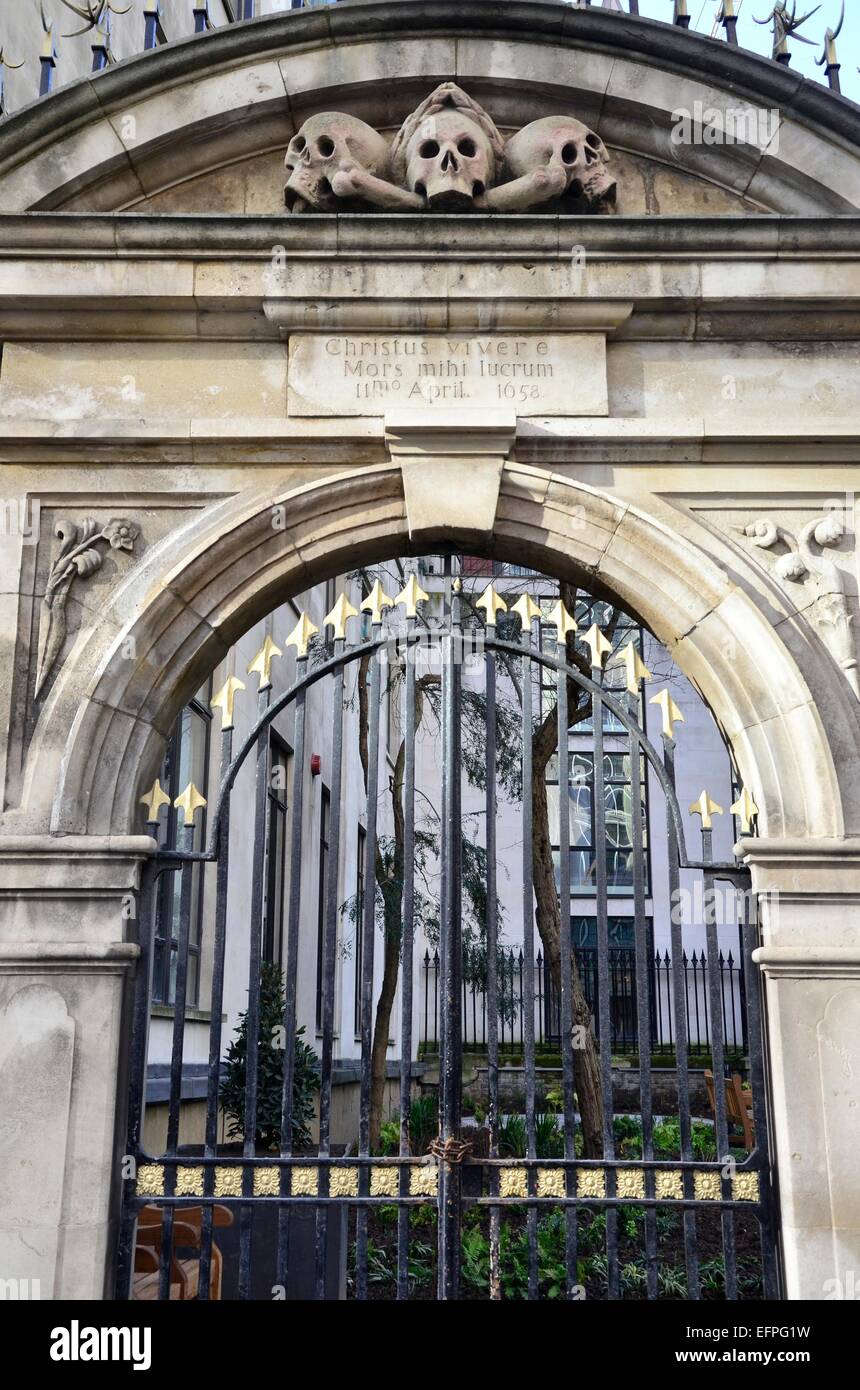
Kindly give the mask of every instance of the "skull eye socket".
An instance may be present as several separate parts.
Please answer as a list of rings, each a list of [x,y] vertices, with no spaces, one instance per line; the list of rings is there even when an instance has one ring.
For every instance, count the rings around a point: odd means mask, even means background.
[[[572,165],[577,161],[577,148],[574,142],[566,142],[561,151],[561,156],[562,160],[565,164]]]
[[[335,148],[334,143],[329,136],[321,136],[317,142],[317,149],[320,155],[324,158],[328,158],[332,156]]]
[[[586,142],[592,150],[599,150],[601,146],[601,140],[595,133],[589,132],[586,137]]]
[[[459,153],[466,158],[471,158],[475,156],[476,152],[476,146],[474,141],[468,137],[464,137],[458,143],[457,148]]]
[[[419,153],[420,157],[429,159],[436,157],[439,153],[440,147],[437,141],[429,139],[423,142],[419,147]]]

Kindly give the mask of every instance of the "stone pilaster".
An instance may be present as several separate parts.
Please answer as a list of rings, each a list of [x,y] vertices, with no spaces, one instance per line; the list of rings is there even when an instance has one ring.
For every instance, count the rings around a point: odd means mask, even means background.
[[[0,846],[0,1110],[4,1116],[0,1152],[4,1181],[0,1190],[0,1278],[7,1280],[37,1282],[40,1298],[100,1298],[108,1294],[115,1245],[115,1206],[124,1133],[123,1105],[128,1047],[128,986],[138,954],[135,917],[141,865],[154,844],[144,837],[45,837],[7,837]]]
[[[852,1297],[860,1267],[860,1165],[857,1160],[860,1112],[860,841],[746,841],[742,843],[761,905],[763,945],[753,954],[764,975],[773,1125],[778,1173],[784,1271],[787,1298],[815,1300]]]

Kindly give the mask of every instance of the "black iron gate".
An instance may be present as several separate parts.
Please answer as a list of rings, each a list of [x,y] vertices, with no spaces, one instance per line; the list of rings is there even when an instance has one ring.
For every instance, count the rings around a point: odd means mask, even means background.
[[[411,1297],[410,1212],[436,1206],[435,1297],[515,1296],[505,1266],[514,1232],[528,1270],[518,1294],[535,1300],[547,1292],[540,1248],[548,1212],[563,1225],[563,1275],[552,1296],[644,1297],[779,1296],[758,975],[750,960],[757,933],[745,872],[736,862],[713,862],[710,796],[700,797],[701,855],[689,856],[675,785],[675,708],[667,689],[651,697],[663,714],[662,755],[643,732],[640,701],[647,672],[632,640],[624,650],[628,693],[611,694],[603,680],[610,644],[595,624],[582,636],[561,602],[544,612],[525,594],[512,607],[522,627],[501,629],[505,601],[491,586],[464,617],[457,581],[449,582],[446,614],[435,628],[419,615],[425,596],[413,578],[393,602],[377,584],[362,606],[370,616],[364,640],[347,645],[347,623],[359,616],[343,595],[328,618],[329,645],[309,644],[315,629],[304,614],[291,639],[298,650],[295,681],[273,698],[270,641],[249,669],[260,675],[258,721],[237,752],[233,747],[233,677],[212,703],[222,711],[220,788],[206,848],[194,849],[194,816],[203,799],[192,785],[174,803],[185,813],[185,847],[159,851],[144,877],[138,919],[142,962],[136,989],[118,1296],[220,1298],[225,1225],[238,1252],[237,1297],[252,1298],[263,1210],[272,1243],[271,1297],[286,1296],[291,1260],[312,1261],[315,1297],[332,1296],[328,1270],[333,1235],[349,1244],[350,1291],[358,1300],[374,1295],[370,1257],[378,1212],[396,1210],[395,1268],[388,1296]],[[246,1051],[244,1139],[239,1153],[219,1147],[231,793],[243,763],[256,758],[255,886],[248,921],[248,1038],[258,1037],[269,725],[285,709],[293,709],[293,767],[283,1018],[284,1051],[279,1149],[261,1153],[256,1143],[259,1049]],[[560,1100],[555,1141],[548,1151],[535,1036],[536,950],[540,945],[533,880],[532,729],[548,697],[556,706],[559,775],[557,888],[561,905],[571,894],[570,815],[570,701],[591,701],[593,878],[597,939],[593,1033],[577,1021],[572,933],[561,929],[557,943]],[[672,911],[670,986],[674,1052],[671,1107],[663,1094],[655,1113],[649,985],[653,955],[646,909],[646,829],[641,807],[648,770],[666,799],[671,902],[681,904],[681,877],[702,876],[708,978],[713,1119],[697,1121],[693,1113],[682,911]],[[399,1152],[372,1150],[370,1110],[377,897],[374,881],[380,800],[387,776],[380,734],[384,657],[400,663],[403,694],[403,878],[399,997]],[[345,675],[367,661],[366,890],[360,912],[360,1090],[355,1144],[335,1153],[331,1140],[337,942],[343,904],[338,901]],[[413,975],[422,943],[416,940],[416,673],[422,651],[438,661],[438,737],[441,743],[438,864],[440,1008],[437,1134],[424,1152],[411,1152],[410,1115],[414,1094]],[[331,682],[331,780],[322,980],[318,1133],[311,1147],[295,1148],[293,1136],[300,933],[312,929],[302,896],[305,706],[312,685]],[[487,731],[482,780],[485,812],[486,1124],[466,1123],[462,1091],[463,908],[462,769],[465,662],[482,673]],[[522,731],[522,1144],[511,1147],[510,1098],[504,1088],[497,901],[498,679],[517,685]],[[635,1118],[614,1115],[618,1077],[612,1054],[604,728],[626,743],[631,813],[627,856],[633,912],[639,1086]],[[205,1138],[197,1151],[179,1144],[194,866],[216,863]],[[166,1138],[162,1153],[147,1153],[142,1144],[156,899],[163,874],[179,875],[179,922]],[[748,1077],[748,1091],[728,1079],[718,940],[718,882],[741,890],[746,1051],[735,1063]],[[597,1059],[602,1105],[599,1146],[584,1144],[584,1101],[578,1053]],[[667,1287],[661,1270],[663,1224],[677,1223],[681,1283]],[[757,1280],[738,1264],[738,1226],[748,1253],[751,1226],[759,1246]],[[625,1236],[631,1219],[637,1221],[643,1256],[633,1285]],[[313,1246],[296,1254],[294,1215],[313,1211]],[[145,801],[151,827],[166,799],[157,783]],[[756,808],[743,790],[734,808],[747,830]],[[474,1275],[475,1242],[485,1253],[486,1277]],[[744,1107],[746,1144],[730,1132]],[[588,647],[588,661],[571,661],[573,640]],[[707,1261],[699,1246],[707,1227]]]

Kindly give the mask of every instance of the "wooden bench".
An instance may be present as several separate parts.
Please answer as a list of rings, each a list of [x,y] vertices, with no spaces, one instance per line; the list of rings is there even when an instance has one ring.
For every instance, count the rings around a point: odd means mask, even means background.
[[[198,1296],[203,1207],[183,1207],[176,1210],[173,1228],[173,1247],[170,1276],[170,1299],[191,1300]],[[155,1301],[159,1298],[163,1209],[151,1203],[141,1210],[138,1221],[132,1292],[132,1300]],[[211,1251],[209,1299],[218,1301],[221,1297],[222,1255],[213,1237]],[[233,1225],[233,1215],[225,1206],[215,1205],[213,1211],[213,1227]]]
[[[725,1097],[727,1118],[729,1127],[740,1128],[743,1132],[743,1147],[751,1152],[755,1145],[755,1132],[752,1117],[752,1102],[751,1093],[743,1088],[742,1077],[737,1073],[733,1073],[730,1078],[725,1080]],[[713,1071],[705,1069],[704,1076],[710,1104],[713,1112],[716,1117],[716,1101]]]

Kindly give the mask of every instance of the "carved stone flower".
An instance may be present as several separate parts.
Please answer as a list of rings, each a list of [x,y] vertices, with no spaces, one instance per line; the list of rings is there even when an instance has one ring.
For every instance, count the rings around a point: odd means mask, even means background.
[[[842,520],[835,512],[831,512],[816,525],[814,532],[815,541],[822,546],[834,545],[843,538],[844,530]]]
[[[126,519],[112,519],[103,530],[104,537],[109,543],[112,549],[121,549],[131,551],[140,529]]]
[[[798,581],[804,578],[807,572],[807,567],[801,555],[796,552],[791,552],[778,558],[775,567],[779,576],[784,579]]]

